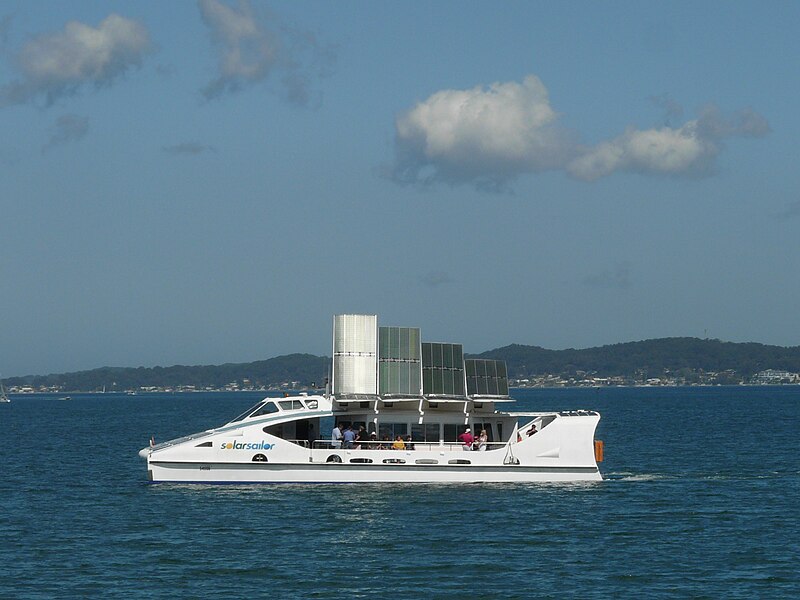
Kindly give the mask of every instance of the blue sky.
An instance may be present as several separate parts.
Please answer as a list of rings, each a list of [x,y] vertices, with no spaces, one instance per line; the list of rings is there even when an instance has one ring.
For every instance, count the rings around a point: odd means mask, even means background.
[[[469,353],[518,342],[551,348],[584,347],[667,336],[695,336],[783,345],[799,345],[800,173],[796,166],[800,94],[797,2],[550,2],[159,2],[6,2],[0,6],[0,204],[1,232],[0,372],[5,376],[122,366],[245,362],[293,352],[330,353],[331,315],[343,312],[378,313],[381,324],[419,326],[428,341],[461,341]]]

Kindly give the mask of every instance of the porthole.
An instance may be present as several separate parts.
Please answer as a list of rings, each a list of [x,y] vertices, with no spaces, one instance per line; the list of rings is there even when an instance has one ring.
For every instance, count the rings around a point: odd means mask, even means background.
[[[212,445],[213,445],[211,441],[207,441],[199,444],[195,446],[199,448],[202,447],[212,447]]]
[[[359,464],[373,463],[373,460],[369,458],[353,458],[348,462],[353,463],[361,463]]]
[[[405,464],[406,460],[399,458],[388,458],[383,460],[383,463],[388,464]]]
[[[258,454],[254,455],[252,459],[252,462],[268,462],[268,461],[267,457],[263,454]]]
[[[438,460],[434,459],[422,458],[424,459],[417,459],[414,463],[422,465],[427,464],[438,464]]]
[[[448,464],[471,464],[471,461],[466,459],[452,459],[448,461]]]
[[[327,458],[326,462],[331,463],[340,463],[342,462],[342,458],[338,455],[331,455]]]

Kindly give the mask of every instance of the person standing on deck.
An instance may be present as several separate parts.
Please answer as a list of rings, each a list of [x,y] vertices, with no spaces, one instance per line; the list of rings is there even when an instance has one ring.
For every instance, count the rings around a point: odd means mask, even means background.
[[[356,432],[353,430],[352,425],[348,425],[348,426],[343,435],[344,443],[344,449],[353,449],[356,436]]]
[[[462,445],[462,449],[466,451],[471,451],[475,439],[471,432],[471,428],[467,428],[463,433],[458,436],[459,441],[461,441]]]
[[[331,439],[331,446],[336,449],[341,448],[343,435],[340,426],[337,424],[333,429]]]

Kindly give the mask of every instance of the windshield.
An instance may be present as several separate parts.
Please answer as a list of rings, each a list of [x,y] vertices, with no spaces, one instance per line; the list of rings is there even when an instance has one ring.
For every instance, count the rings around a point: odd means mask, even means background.
[[[231,423],[241,421],[246,417],[253,411],[262,405],[264,401],[262,400],[255,405],[247,409],[247,410],[231,421]]]

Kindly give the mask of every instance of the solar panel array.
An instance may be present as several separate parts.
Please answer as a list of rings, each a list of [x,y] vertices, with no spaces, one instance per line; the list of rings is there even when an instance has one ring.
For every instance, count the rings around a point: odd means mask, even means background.
[[[379,384],[379,394],[383,395],[400,394],[418,396],[421,392],[420,328],[394,327],[379,327],[379,350],[378,354]]]
[[[463,349],[461,344],[422,342],[422,372],[423,394],[430,395],[465,396]]]
[[[494,396],[507,397],[509,392],[506,362],[483,359],[464,359],[462,344],[421,342],[420,329],[404,327],[377,327],[377,315],[349,315],[334,316],[333,373],[333,392],[342,398],[363,395],[373,398],[377,394],[384,396],[449,396],[459,398],[467,396]]]
[[[506,363],[501,361],[482,359],[465,359],[465,363],[467,387],[467,394],[471,396],[475,395],[498,396],[508,396],[509,393]]]

